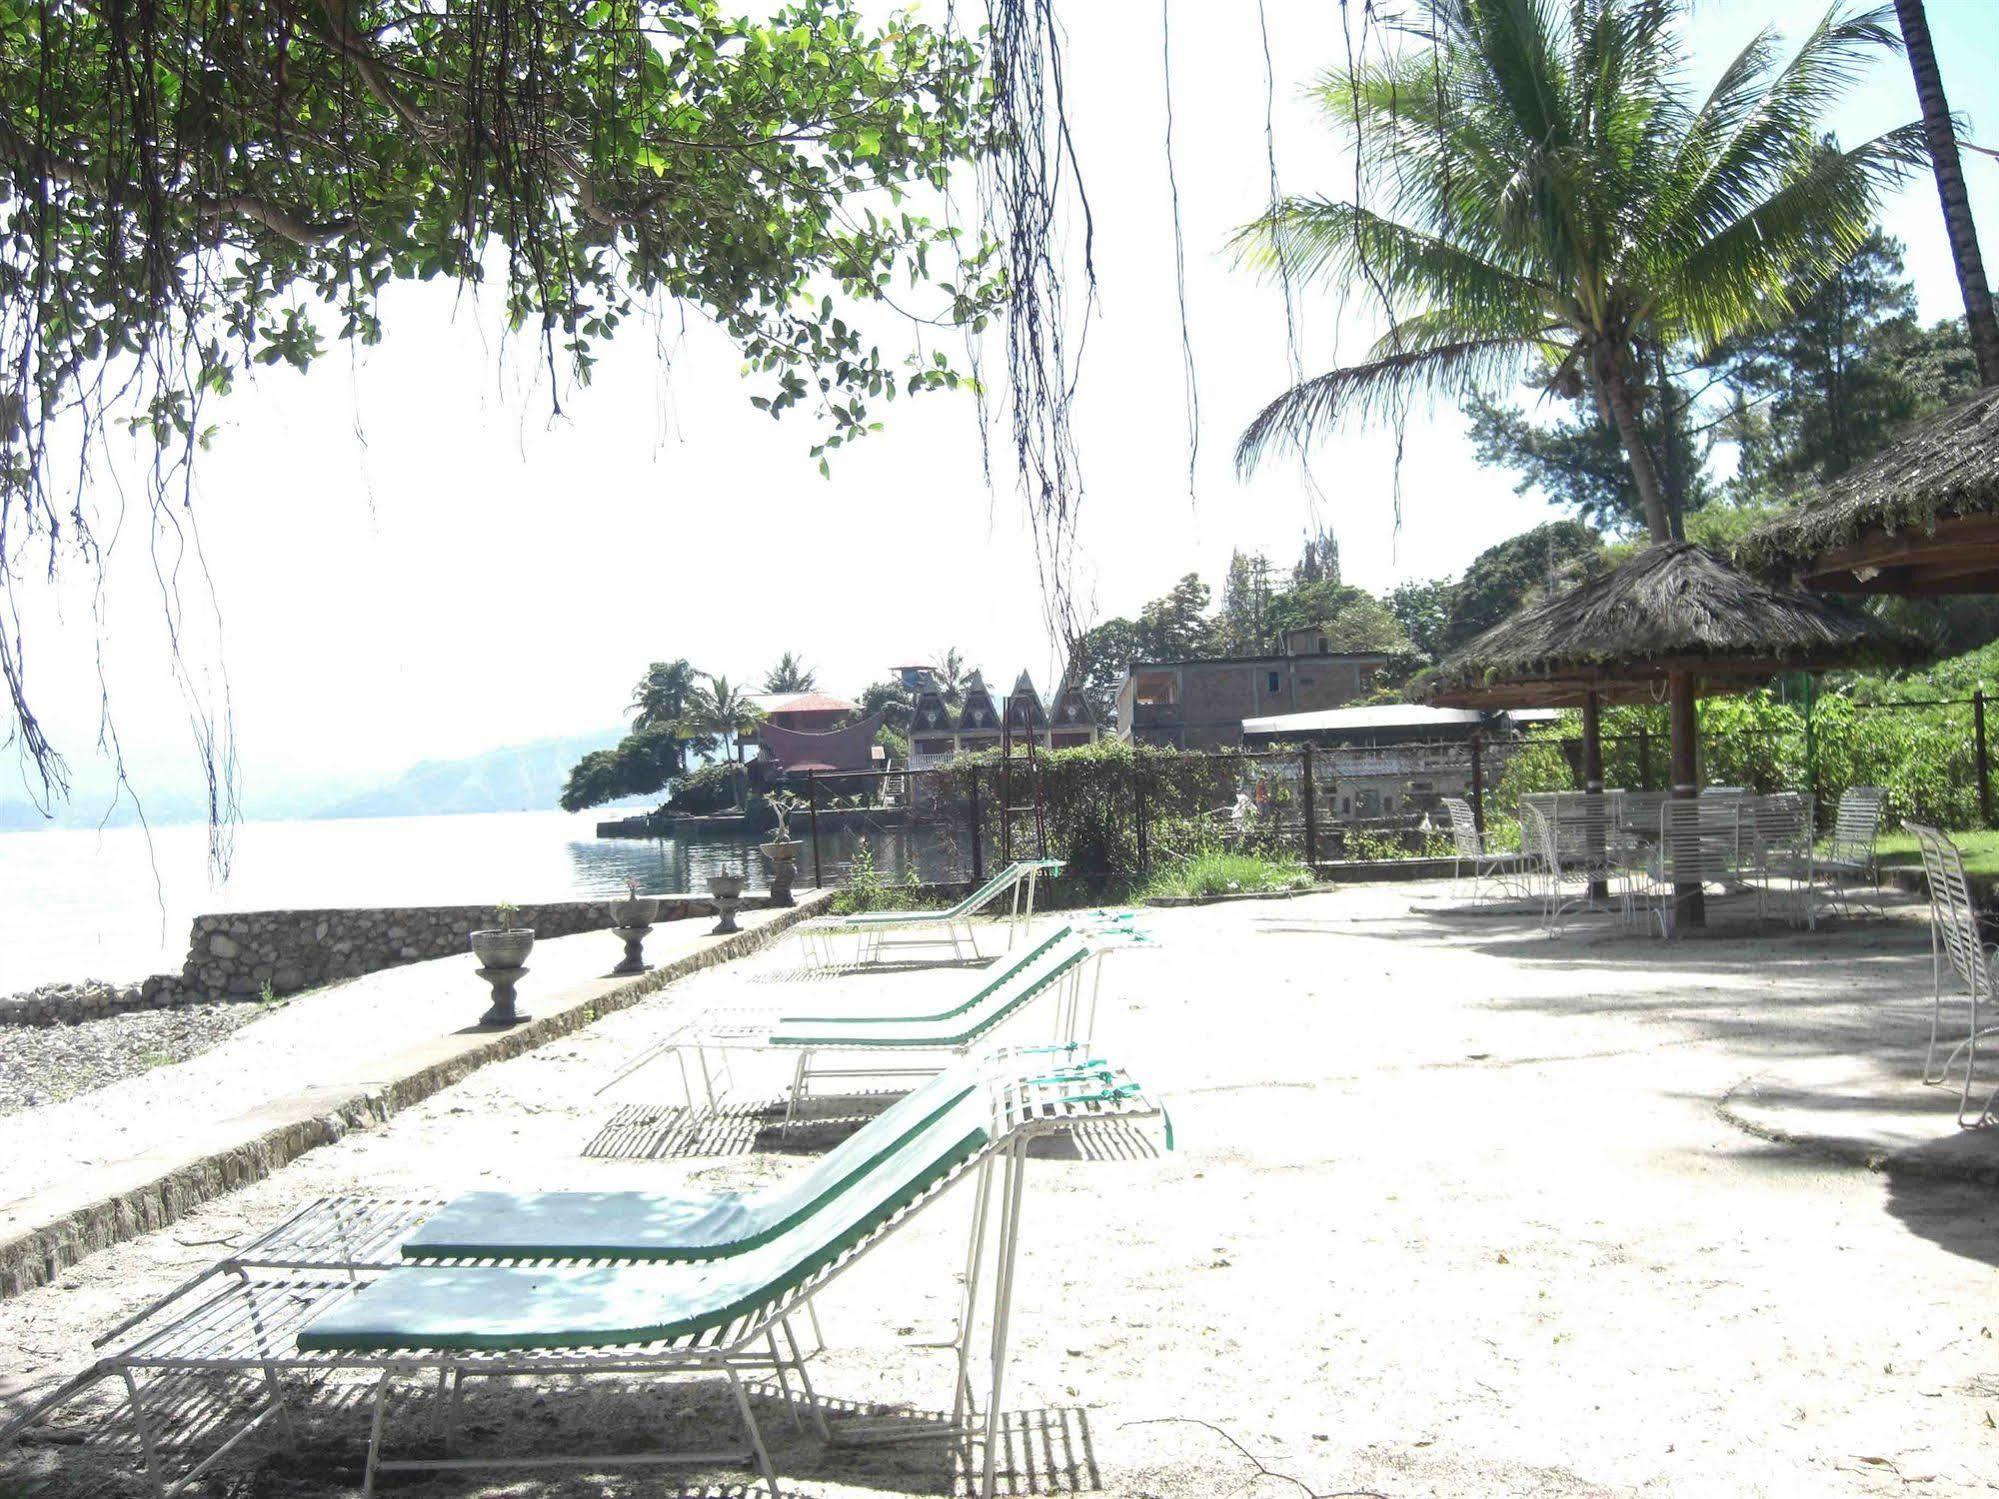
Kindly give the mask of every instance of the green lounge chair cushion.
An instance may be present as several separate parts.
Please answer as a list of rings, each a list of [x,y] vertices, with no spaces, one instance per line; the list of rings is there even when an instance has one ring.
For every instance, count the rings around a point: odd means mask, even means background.
[[[869,1014],[852,1011],[840,1014],[802,1014],[781,1016],[781,1023],[787,1025],[803,1022],[846,1024],[877,1021],[900,1023],[947,1020],[971,1010],[990,999],[1000,990],[1016,980],[1057,944],[1071,935],[1071,928],[1065,925],[1024,955],[1007,964],[1002,971],[986,978],[968,999],[946,1010],[925,1014]]]
[[[738,1256],[705,1262],[614,1267],[467,1267],[411,1266],[396,1269],[320,1314],[297,1336],[300,1351],[380,1353],[398,1350],[549,1350],[653,1343],[718,1329],[796,1289],[989,1144],[990,1105],[981,1092],[964,1098],[895,1152],[879,1169],[781,1236]]]
[[[420,1225],[400,1247],[408,1260],[527,1258],[695,1260],[740,1253],[777,1238],[859,1181],[968,1095],[976,1081],[973,1070],[962,1065],[945,1070],[890,1106],[804,1171],[775,1187],[754,1193],[676,1194],[628,1191],[515,1193],[480,1191],[459,1196]]]

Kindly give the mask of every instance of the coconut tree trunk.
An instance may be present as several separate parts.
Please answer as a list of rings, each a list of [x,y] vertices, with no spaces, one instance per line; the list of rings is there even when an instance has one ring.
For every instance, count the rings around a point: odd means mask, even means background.
[[[1680,538],[1678,516],[1670,509],[1639,421],[1635,394],[1625,376],[1626,362],[1612,345],[1604,341],[1593,350],[1592,369],[1619,433],[1644,509],[1649,533],[1655,545]],[[1670,701],[1669,715],[1672,795],[1679,798],[1698,795],[1698,725],[1695,680],[1686,672],[1674,672],[1669,675]],[[1689,927],[1704,926],[1704,901],[1699,883],[1676,887],[1676,923]]]
[[[1592,374],[1618,433],[1638,491],[1649,534],[1654,542],[1671,541],[1678,535],[1678,529],[1639,419],[1637,396],[1626,374],[1627,362],[1608,340],[1597,343],[1592,355]]]
[[[1923,116],[1926,136],[1965,309],[1969,336],[1982,386],[1999,385],[1999,327],[1969,205],[1955,133],[1922,0],[1895,0],[1895,5]]]

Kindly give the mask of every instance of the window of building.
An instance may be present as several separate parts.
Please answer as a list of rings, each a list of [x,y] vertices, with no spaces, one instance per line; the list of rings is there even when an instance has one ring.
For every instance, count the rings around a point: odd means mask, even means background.
[[[1330,651],[1330,643],[1328,637],[1322,635],[1317,638],[1317,650],[1319,654],[1328,654]]]
[[[1280,673],[1274,669],[1267,673],[1267,691],[1274,694],[1280,690]]]
[[[1177,696],[1177,679],[1173,674],[1140,674],[1135,685],[1135,700],[1138,706],[1165,706],[1175,704]]]

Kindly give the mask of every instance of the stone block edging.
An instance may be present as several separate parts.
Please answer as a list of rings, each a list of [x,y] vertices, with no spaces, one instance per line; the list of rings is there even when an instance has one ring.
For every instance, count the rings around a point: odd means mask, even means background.
[[[795,907],[769,921],[660,966],[612,988],[588,1002],[529,1020],[452,1056],[393,1079],[380,1088],[339,1094],[327,1089],[273,1101],[268,1110],[295,1115],[235,1144],[213,1151],[0,1242],[0,1300],[49,1282],[89,1253],[167,1225],[203,1203],[268,1176],[308,1151],[337,1141],[351,1130],[377,1124],[486,1066],[546,1045],[611,1013],[631,1007],[672,982],[761,949],[830,902],[831,891],[801,894]]]

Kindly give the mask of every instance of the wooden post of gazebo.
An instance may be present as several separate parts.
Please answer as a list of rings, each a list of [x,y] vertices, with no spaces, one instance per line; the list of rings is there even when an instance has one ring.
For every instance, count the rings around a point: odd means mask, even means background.
[[[1688,671],[1676,670],[1669,673],[1671,760],[1669,774],[1671,798],[1691,801],[1698,797],[1700,788],[1698,737],[1697,680]],[[1697,870],[1690,881],[1675,880],[1675,920],[1676,930],[1705,925],[1704,885]],[[1673,841],[1662,848],[1662,858],[1669,859],[1673,856]]]
[[[1601,802],[1604,790],[1604,780],[1600,718],[1600,695],[1594,690],[1585,693],[1582,710],[1583,744],[1582,767],[1585,794],[1600,799],[1591,805],[1592,815],[1587,818],[1588,853],[1592,868],[1601,870],[1607,867],[1607,821]],[[1592,878],[1589,893],[1592,900],[1607,900],[1609,895],[1607,878]]]

